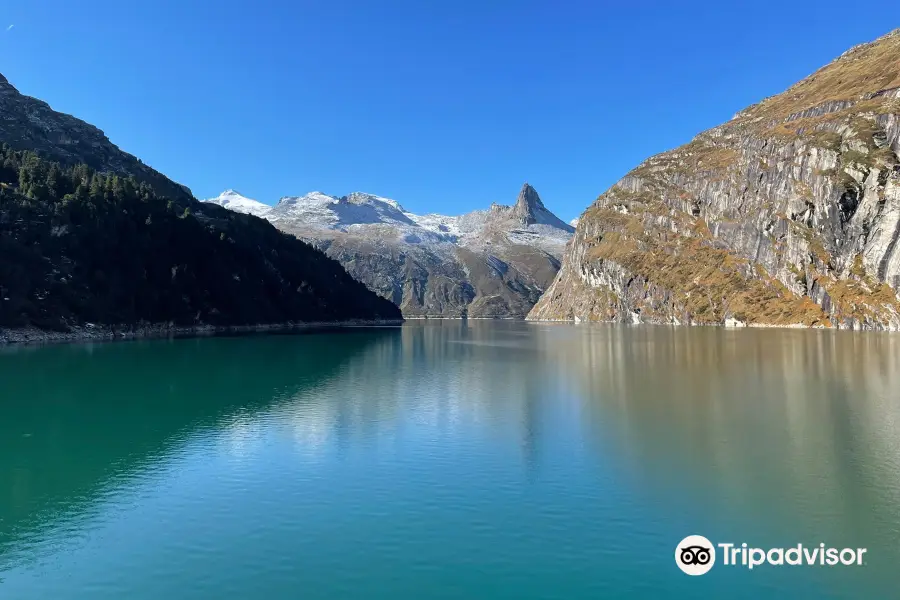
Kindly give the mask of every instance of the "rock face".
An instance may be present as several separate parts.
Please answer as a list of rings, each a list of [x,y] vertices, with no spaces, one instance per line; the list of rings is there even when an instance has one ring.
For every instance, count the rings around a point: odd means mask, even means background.
[[[359,192],[340,197],[313,192],[301,197],[285,197],[274,207],[245,198],[231,190],[208,202],[266,218],[279,228],[313,244],[341,263],[352,276],[380,295],[391,300],[401,308],[405,317],[486,318],[523,318],[554,278],[560,266],[559,260],[574,230],[546,208],[534,188],[525,183],[514,206],[492,205],[490,209],[454,217],[434,214],[418,215],[408,212],[397,201]]]
[[[574,239],[567,249],[559,275],[528,316],[535,320],[582,320],[696,324],[760,324],[875,329],[900,329],[900,158],[900,34],[900,29],[871,43],[858,46],[783,93],[741,111],[727,123],[703,133],[684,146],[648,159],[597,199],[580,217]]]
[[[22,94],[0,73],[0,140],[16,150],[30,150],[49,160],[58,162],[66,166],[85,164],[97,171],[127,176],[131,175],[154,186],[157,191],[172,198],[190,197],[191,193],[187,187],[176,183],[143,163],[134,156],[123,151],[113,144],[100,129],[75,117],[54,111],[46,102]]]

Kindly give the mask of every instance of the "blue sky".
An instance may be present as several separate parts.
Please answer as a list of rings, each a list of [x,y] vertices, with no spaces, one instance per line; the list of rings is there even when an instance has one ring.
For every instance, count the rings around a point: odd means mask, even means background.
[[[698,132],[730,118],[739,109],[787,87],[850,47],[900,27],[900,9],[895,2],[868,1],[862,11],[842,1],[702,2],[469,0],[349,1],[156,0],[150,3],[110,0],[0,2],[0,71],[19,89],[102,128],[113,142],[206,198],[231,187],[264,202],[313,190],[339,195],[359,190],[395,198],[412,211],[456,214],[498,202],[511,204],[524,180],[535,186],[548,206],[568,221],[643,158],[686,142]]]

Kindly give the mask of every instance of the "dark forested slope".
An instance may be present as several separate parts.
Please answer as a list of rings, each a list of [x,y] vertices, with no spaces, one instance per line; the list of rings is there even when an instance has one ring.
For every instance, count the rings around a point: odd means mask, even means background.
[[[130,174],[99,173],[86,164],[61,164],[4,143],[0,155],[0,327],[36,327],[59,330],[85,323],[119,325],[170,322],[179,325],[239,325],[265,323],[400,318],[399,309],[350,277],[339,264],[305,243],[279,231],[264,220],[195,201],[186,190],[171,182],[161,187],[172,195],[160,193],[153,176],[149,182]]]
[[[146,165],[138,158],[122,150],[112,143],[100,129],[75,117],[54,110],[44,101],[22,94],[0,73],[0,142],[5,143],[15,150],[28,150],[36,152],[45,158],[69,166],[84,164],[98,171],[132,177],[152,185],[160,194],[175,198],[190,197],[191,193],[188,188],[172,181],[164,175]]]

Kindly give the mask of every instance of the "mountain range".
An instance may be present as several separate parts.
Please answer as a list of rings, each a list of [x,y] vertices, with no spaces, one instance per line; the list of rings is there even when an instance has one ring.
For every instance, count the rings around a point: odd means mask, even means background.
[[[787,90],[739,112],[730,121],[698,135],[686,145],[647,159],[602,195],[580,216],[575,237],[566,252],[559,275],[530,314],[529,319],[704,324],[745,324],[880,329],[900,329],[900,129],[900,29],[872,42],[855,47]]]
[[[397,304],[407,318],[424,317],[523,318],[556,275],[564,249],[575,229],[548,210],[533,187],[525,182],[513,206],[494,204],[487,210],[474,211],[460,216],[420,215],[409,212],[395,200],[359,192],[339,197],[316,192],[296,197],[284,197],[273,207],[248,198],[231,189],[205,202],[265,218],[281,230],[295,235],[321,249],[344,266],[349,273],[373,291]]]
[[[394,200],[360,192],[338,197],[315,192],[266,205],[230,190],[206,202],[113,144],[99,129],[20,93],[0,74],[0,342],[9,330],[34,328],[67,331],[96,324],[113,327],[231,325],[319,321],[413,317],[476,317],[641,323],[801,326],[900,330],[900,36],[900,30],[856,47],[780,94],[763,100],[678,148],[648,158],[600,196],[570,225],[547,209],[532,186],[524,184],[515,202],[457,216],[411,213]]]

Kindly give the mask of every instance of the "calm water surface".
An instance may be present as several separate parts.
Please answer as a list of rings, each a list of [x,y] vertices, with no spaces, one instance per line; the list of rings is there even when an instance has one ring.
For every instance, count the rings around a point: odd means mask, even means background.
[[[0,351],[0,599],[175,599],[562,598],[896,598],[900,577],[900,335],[837,332],[443,322],[309,335],[161,341]],[[803,544],[869,548],[862,567],[716,567],[704,577],[687,577],[674,566],[674,546],[688,534],[763,547]]]

